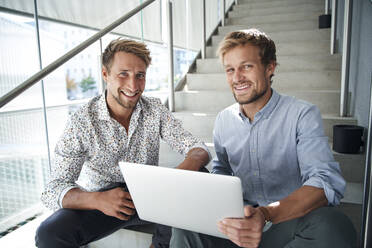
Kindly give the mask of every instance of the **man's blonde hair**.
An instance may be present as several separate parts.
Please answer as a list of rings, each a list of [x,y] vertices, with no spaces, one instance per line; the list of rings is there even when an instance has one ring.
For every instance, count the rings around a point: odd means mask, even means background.
[[[143,43],[132,40],[119,38],[109,42],[111,43],[107,46],[102,55],[102,64],[106,69],[109,73],[114,57],[115,53],[120,52],[124,52],[133,54],[140,58],[145,63],[147,68],[150,65],[151,61],[150,52],[146,45]]]
[[[267,65],[273,62],[276,66],[276,49],[275,44],[272,39],[265,34],[257,29],[248,29],[246,30],[235,31],[226,35],[219,45],[217,52],[217,54],[223,63],[223,58],[226,53],[232,49],[236,47],[241,46],[248,44],[259,47],[260,49],[260,55],[262,64],[266,66]]]

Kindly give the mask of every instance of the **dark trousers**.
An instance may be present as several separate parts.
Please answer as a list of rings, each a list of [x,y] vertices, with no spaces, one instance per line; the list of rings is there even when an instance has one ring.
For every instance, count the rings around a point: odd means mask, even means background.
[[[140,220],[137,214],[133,216],[127,221],[123,221],[114,217],[108,216],[97,210],[59,209],[38,226],[35,239],[37,248],[76,248],[107,236],[122,228],[127,228],[142,225],[151,225],[152,223],[146,221]],[[171,235],[171,227],[155,224],[156,229],[152,241],[153,245],[157,248],[169,247],[169,242]],[[115,184],[101,191],[112,189],[119,186],[126,189],[125,184]]]
[[[350,220],[341,212],[335,208],[331,207],[322,207],[311,212],[303,217],[273,225],[267,232],[264,232],[259,247],[264,248],[328,248],[332,247],[343,248],[354,248],[356,244],[356,232]],[[170,247],[179,248],[237,248],[239,247],[229,240],[216,237],[175,228],[174,227]]]

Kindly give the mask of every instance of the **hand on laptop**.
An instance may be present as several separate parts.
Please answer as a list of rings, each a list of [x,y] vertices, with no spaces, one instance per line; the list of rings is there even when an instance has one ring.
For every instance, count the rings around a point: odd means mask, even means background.
[[[136,214],[135,208],[133,203],[129,192],[125,191],[122,188],[118,187],[104,192],[99,192],[97,196],[98,208],[100,211],[107,215],[115,217],[121,220],[129,220],[130,216]]]
[[[226,218],[218,223],[218,227],[219,231],[223,233],[233,242],[239,246],[249,248],[258,247],[261,239],[263,226],[264,226],[264,217],[261,211],[257,209],[250,206],[245,206],[244,209],[245,218]]]

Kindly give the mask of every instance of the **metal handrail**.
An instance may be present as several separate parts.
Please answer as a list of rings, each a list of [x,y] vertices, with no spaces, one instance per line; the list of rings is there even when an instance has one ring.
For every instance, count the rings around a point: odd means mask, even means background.
[[[332,4],[331,11],[332,9],[331,20],[331,37],[330,52],[331,54],[335,54],[337,52],[336,49],[336,39],[337,21],[337,0],[332,0]]]
[[[48,75],[60,66],[76,55],[89,46],[114,29],[121,24],[156,0],[148,0],[143,3],[118,19],[111,24],[83,42],[47,66],[42,70],[36,73],[28,79],[18,86],[0,98],[0,108],[8,103],[18,96],[23,92],[35,84]]]

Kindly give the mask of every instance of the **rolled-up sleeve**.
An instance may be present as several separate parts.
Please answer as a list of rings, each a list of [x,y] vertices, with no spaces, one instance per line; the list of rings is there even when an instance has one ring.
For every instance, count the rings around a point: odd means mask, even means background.
[[[70,189],[78,187],[76,183],[85,160],[85,154],[79,131],[78,123],[72,118],[68,123],[62,136],[56,145],[54,163],[52,164],[51,177],[45,188],[41,196],[41,200],[46,207],[52,210],[56,210],[62,207],[61,205],[63,197]]]
[[[191,149],[196,148],[201,148],[205,150],[208,154],[210,162],[212,157],[207,147],[204,142],[194,136],[188,131],[183,128],[181,121],[176,119],[169,111],[165,106],[161,104],[159,99],[158,104],[161,112],[160,114],[161,118],[160,123],[160,133],[161,137],[172,149],[185,156]]]
[[[329,205],[338,205],[343,196],[345,189],[346,182],[341,175],[341,171],[338,163],[334,159],[333,155],[328,142],[328,138],[324,134],[321,115],[319,110],[316,106],[312,105],[303,111],[297,125],[297,148],[298,160],[301,172],[301,177],[303,185],[311,186],[324,189],[325,195],[328,201]]]

